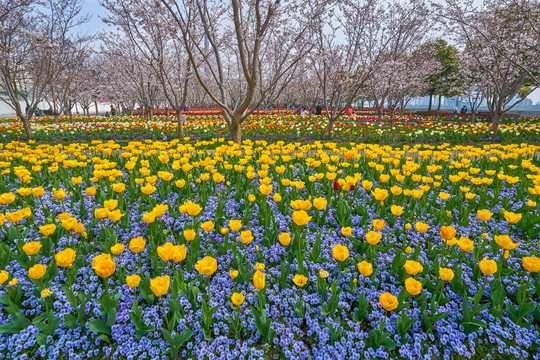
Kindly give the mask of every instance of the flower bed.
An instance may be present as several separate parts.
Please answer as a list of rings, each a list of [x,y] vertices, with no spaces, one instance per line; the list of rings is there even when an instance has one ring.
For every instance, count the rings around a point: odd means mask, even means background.
[[[398,143],[435,142],[439,143],[446,142],[458,143],[469,142],[482,142],[491,140],[491,131],[490,124],[486,122],[470,123],[466,118],[458,118],[453,122],[440,122],[446,118],[437,117],[413,116],[395,118],[390,122],[387,117],[381,121],[373,115],[356,115],[351,117],[343,117],[335,124],[333,140],[341,142],[389,142]],[[170,140],[177,138],[177,124],[172,117],[167,121],[165,116],[156,116],[152,122],[136,116],[106,117],[76,117],[72,123],[66,118],[59,118],[58,123],[51,117],[36,118],[31,123],[37,141],[79,141],[102,140],[139,140],[143,139]],[[274,114],[276,115],[252,115],[242,125],[243,139],[277,141],[305,141],[328,140],[327,119],[321,116],[303,117],[292,115]],[[225,122],[220,116],[198,116],[188,116],[184,126],[184,135],[190,139],[203,140],[219,137],[230,138],[229,131]],[[536,142],[540,140],[540,121],[535,118],[518,119],[505,119],[499,128],[497,140],[504,142]],[[0,141],[20,140],[25,138],[23,126],[17,119],[6,119],[0,126]]]
[[[181,358],[199,359],[252,359],[470,358],[538,358],[540,308],[539,245],[540,147],[531,145],[438,146],[424,145],[398,147],[358,144],[346,149],[330,142],[301,145],[247,141],[240,147],[216,140],[197,143],[143,141],[126,144],[96,141],[89,144],[56,145],[0,144],[0,235],[0,284],[0,358],[119,359]]]

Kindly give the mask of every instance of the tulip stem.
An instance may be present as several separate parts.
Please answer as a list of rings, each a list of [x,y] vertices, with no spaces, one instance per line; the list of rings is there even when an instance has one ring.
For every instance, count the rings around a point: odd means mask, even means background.
[[[167,330],[169,330],[169,322],[166,314],[165,311],[163,296],[161,296],[161,303],[164,316],[167,326]]]
[[[487,280],[487,275],[485,275],[484,278],[483,287],[482,285],[482,290],[480,300],[481,298],[482,297],[486,286]]]
[[[16,228],[19,240],[19,241],[23,241],[22,240],[20,232],[18,225],[15,225],[15,229]]]
[[[379,327],[380,334],[382,335],[384,330],[384,326],[386,319],[387,315],[387,311],[385,309],[385,313],[384,316],[381,320]]]
[[[436,304],[435,309],[432,308],[432,316],[438,309],[438,308],[440,301],[443,296],[443,292],[446,284],[446,281],[443,281],[443,284],[440,293],[439,292]]]
[[[3,285],[3,287],[4,291],[9,303],[11,311],[12,311],[13,315],[16,313],[16,310],[10,296],[8,292],[7,286]]]

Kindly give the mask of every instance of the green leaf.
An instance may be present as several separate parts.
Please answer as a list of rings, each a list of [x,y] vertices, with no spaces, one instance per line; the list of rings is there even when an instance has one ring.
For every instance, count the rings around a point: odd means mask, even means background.
[[[108,335],[104,334],[100,334],[99,337],[101,340],[109,344],[111,344],[111,340]]]
[[[160,330],[163,336],[168,343],[169,341],[169,344],[174,345],[174,341],[172,337],[168,331],[166,330],[168,329],[161,328]]]
[[[462,324],[464,328],[464,333],[468,335],[475,331],[480,327],[487,328],[487,324],[485,321],[476,319],[472,319],[471,321],[463,322]]]
[[[391,350],[395,349],[396,345],[396,344],[392,339],[387,336],[388,337],[385,337],[380,340],[380,344],[385,347]]]
[[[38,333],[36,336],[36,341],[40,346],[42,345],[46,345],[47,339],[49,335],[42,333]]]
[[[191,331],[186,331],[182,334],[177,334],[174,339],[177,347],[181,347],[182,345],[192,337],[193,332]]]
[[[478,289],[474,297],[473,304],[474,304],[473,307],[475,307],[479,304],[481,299],[483,295],[484,289],[484,287],[480,287],[482,288]]]
[[[430,318],[425,311],[422,310],[422,318],[424,326],[424,327],[428,333],[429,332],[433,329],[433,325],[430,319]]]
[[[433,325],[434,324],[439,321],[443,319],[449,315],[449,312],[441,312],[443,313],[438,313],[434,315],[430,318],[430,322],[431,321]]]
[[[182,305],[175,299],[169,298],[167,300],[169,304],[170,309],[174,312],[183,313],[184,309]]]
[[[51,329],[53,332],[57,329],[58,329],[61,323],[61,318],[57,317],[54,317],[52,320],[51,325]]]
[[[71,306],[77,309],[78,305],[78,303],[77,299],[74,294],[71,288],[66,285],[62,287],[62,288]]]
[[[104,334],[111,335],[111,331],[110,327],[108,327],[106,322],[104,320],[100,319],[96,319],[89,322],[89,327],[90,331],[98,333],[102,333]]]
[[[116,309],[110,309],[107,315],[107,319],[106,324],[109,328],[113,326],[111,325],[114,325],[116,321],[116,316],[117,312]]]
[[[472,318],[470,314],[468,300],[466,296],[464,296],[463,299],[462,305],[462,309],[463,317],[464,321],[468,321]]]
[[[519,307],[518,313],[520,317],[523,317],[529,314],[535,310],[536,306],[537,305],[531,302],[529,302],[524,304]]]
[[[41,322],[47,318],[47,313],[43,313],[39,315],[32,320],[32,324],[35,325]]]
[[[30,320],[29,320],[21,313],[16,313],[13,318],[13,322],[0,325],[0,334],[4,334],[6,333],[13,334],[17,334],[21,331],[27,328],[30,324]]]

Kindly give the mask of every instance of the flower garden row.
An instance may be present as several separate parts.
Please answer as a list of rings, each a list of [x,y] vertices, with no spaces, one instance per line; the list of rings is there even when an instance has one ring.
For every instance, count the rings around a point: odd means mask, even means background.
[[[214,141],[215,151],[204,151],[204,145],[146,140],[122,146],[112,141],[65,145],[35,145],[13,142],[0,146],[0,234],[3,240],[0,246],[0,358],[119,359],[173,358],[208,359],[293,359],[434,358],[471,357],[538,358],[540,309],[539,255],[540,147],[531,145],[435,146],[394,147],[359,144],[347,149],[331,143],[303,145],[245,141],[242,146]]]
[[[382,141],[405,142],[479,142],[491,139],[490,123],[485,122],[470,123],[467,119],[458,119],[452,123],[440,123],[445,118],[413,116],[395,118],[391,123],[386,119],[380,122],[376,116],[354,116],[349,118],[344,116],[335,124],[334,137],[335,141],[351,141],[378,142]],[[118,116],[109,118],[101,117],[76,117],[72,123],[66,118],[60,118],[56,123],[52,117],[33,118],[32,125],[36,140],[55,141],[92,140],[139,140],[144,139],[171,140],[177,137],[177,125],[175,121],[167,121],[165,116],[155,116],[152,122],[136,116]],[[292,115],[274,114],[276,115],[252,115],[242,125],[243,138],[252,140],[287,141],[305,141],[327,139],[327,119],[319,116],[303,117]],[[229,138],[229,132],[225,122],[219,115],[213,116],[188,116],[184,125],[185,129],[184,134],[191,139],[206,140],[217,137]],[[498,140],[505,142],[538,141],[540,137],[540,121],[534,118],[515,120],[504,120],[498,131]],[[0,125],[0,141],[24,140],[24,130],[21,122],[16,119],[4,119]]]

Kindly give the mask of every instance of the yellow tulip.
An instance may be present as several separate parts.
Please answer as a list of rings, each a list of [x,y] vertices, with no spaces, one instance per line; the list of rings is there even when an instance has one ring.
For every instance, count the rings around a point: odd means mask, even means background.
[[[241,306],[243,303],[245,299],[245,296],[241,293],[233,293],[231,297],[231,302],[236,306]]]
[[[231,231],[239,231],[242,225],[242,224],[241,220],[230,220],[229,223],[229,227]]]
[[[188,242],[193,240],[194,238],[195,240],[196,232],[192,229],[187,229],[183,231],[183,234],[185,238]]]
[[[532,256],[534,257],[524,257],[522,260],[522,264],[525,269],[530,272],[535,272],[535,273],[540,271],[540,259],[536,257]]]
[[[391,208],[391,213],[395,216],[401,216],[403,212],[403,207],[395,205],[392,205]]]
[[[174,254],[174,246],[171,242],[167,242],[162,246],[158,246],[157,249],[157,253],[160,258],[164,261],[167,261],[171,260]]]
[[[141,237],[137,237],[130,240],[129,247],[130,250],[135,253],[139,253],[144,250],[146,243],[145,239]]]
[[[279,235],[278,239],[281,245],[285,246],[289,245],[291,241],[291,237],[289,233],[284,232]]]
[[[494,260],[490,260],[488,259],[484,258],[479,262],[479,267],[483,274],[488,275],[492,275],[497,272],[497,264]]]
[[[477,216],[480,220],[485,222],[489,220],[492,217],[493,213],[486,209],[482,209],[484,210],[478,210],[477,212]]]
[[[357,268],[358,266],[358,271],[365,277],[369,277],[372,273],[373,272],[373,268],[372,264],[364,260],[364,261],[358,263]]]
[[[294,212],[293,211],[292,218],[293,222],[297,225],[299,226],[303,226],[307,224],[311,219],[313,217],[308,216],[308,214],[303,210],[299,210]]]
[[[293,281],[298,287],[302,287],[305,286],[308,280],[308,278],[303,275],[297,274],[296,273],[293,279]]]
[[[36,241],[26,243],[23,247],[23,251],[27,254],[25,255],[30,256],[37,254],[41,248],[42,246],[40,242]]]
[[[377,245],[380,241],[382,237],[380,233],[373,231],[369,231],[366,235],[366,240],[369,244],[373,245]]]
[[[250,230],[246,230],[241,232],[240,237],[241,242],[246,245],[251,243],[253,239],[253,238],[252,234]]]
[[[201,274],[207,276],[211,276],[217,269],[217,261],[213,257],[207,256],[202,259],[199,260],[195,265],[196,270]]]
[[[259,271],[256,271],[253,277],[253,284],[256,289],[261,290],[265,287],[265,274]]]
[[[380,303],[383,308],[387,311],[393,311],[399,304],[398,299],[390,293],[389,292],[385,292],[380,295],[379,300]]]
[[[150,280],[150,288],[156,297],[159,297],[165,295],[168,291],[168,290],[170,283],[170,279],[168,275],[167,276],[157,277],[153,279]]]
[[[346,237],[351,236],[352,232],[352,228],[350,227],[342,227],[341,230],[341,234]]]
[[[452,281],[454,277],[454,274],[452,270],[448,268],[439,268],[439,274],[440,278],[444,281]]]
[[[76,258],[76,251],[70,248],[67,248],[63,250],[58,252],[55,256],[55,260],[58,266],[61,267],[71,267]]]
[[[410,295],[417,295],[421,293],[422,287],[422,283],[414,278],[411,277],[405,280],[405,287],[407,291]]]
[[[340,244],[338,244],[334,246],[332,251],[333,255],[333,256],[337,261],[342,262],[346,260],[349,256],[349,251],[347,247]]]
[[[408,274],[413,276],[418,274],[422,273],[423,269],[423,267],[421,264],[421,263],[411,260],[407,260],[403,266]]]
[[[380,219],[376,219],[372,221],[373,228],[378,231],[382,231],[385,228],[386,224],[385,220]]]
[[[495,242],[504,249],[507,250],[511,250],[515,249],[519,244],[520,246],[520,242],[516,243],[514,243],[511,239],[509,235],[495,235],[494,238]]]
[[[416,230],[420,233],[425,233],[429,228],[430,227],[426,224],[421,222],[416,222],[415,226]]]
[[[461,250],[465,252],[469,252],[469,251],[473,250],[474,246],[474,242],[473,241],[469,239],[461,236],[457,243]]]
[[[140,282],[141,279],[139,275],[135,274],[131,275],[126,276],[126,284],[131,288],[135,288],[139,286]]]
[[[109,254],[101,254],[94,257],[92,261],[92,265],[97,275],[103,278],[107,278],[111,276],[115,272],[116,268],[116,263],[112,259]]]
[[[40,264],[36,264],[29,269],[28,274],[30,278],[37,280],[41,279],[45,274],[46,270],[47,269],[45,265]]]

